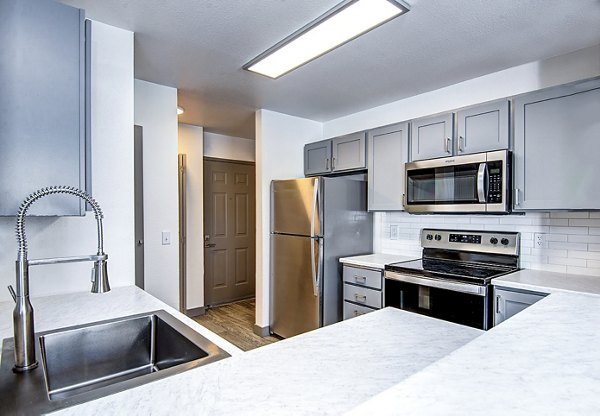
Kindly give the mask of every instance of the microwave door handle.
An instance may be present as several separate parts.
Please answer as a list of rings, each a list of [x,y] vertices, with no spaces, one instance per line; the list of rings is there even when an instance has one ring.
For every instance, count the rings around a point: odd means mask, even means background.
[[[477,187],[478,199],[479,203],[486,203],[486,185],[485,181],[487,172],[487,163],[481,163],[478,170],[477,177]]]

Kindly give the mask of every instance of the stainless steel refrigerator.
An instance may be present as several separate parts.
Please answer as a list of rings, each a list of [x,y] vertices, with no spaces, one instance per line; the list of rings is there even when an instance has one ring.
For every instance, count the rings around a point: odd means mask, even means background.
[[[339,177],[318,177],[287,180],[276,180],[271,182],[271,245],[270,249],[271,297],[270,331],[283,337],[289,337],[340,321],[342,317],[342,268],[338,260],[342,257],[372,252],[372,214],[367,212],[367,186],[363,175]]]

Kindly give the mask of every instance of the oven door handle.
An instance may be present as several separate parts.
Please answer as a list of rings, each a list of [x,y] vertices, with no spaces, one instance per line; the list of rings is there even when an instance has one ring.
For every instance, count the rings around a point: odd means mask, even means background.
[[[486,296],[487,292],[487,287],[478,285],[440,279],[437,279],[398,273],[391,271],[385,271],[385,278],[412,284],[448,290],[480,296]]]
[[[487,163],[481,163],[478,170],[477,177],[477,187],[478,199],[479,203],[486,203],[486,185],[485,181],[487,174]]]

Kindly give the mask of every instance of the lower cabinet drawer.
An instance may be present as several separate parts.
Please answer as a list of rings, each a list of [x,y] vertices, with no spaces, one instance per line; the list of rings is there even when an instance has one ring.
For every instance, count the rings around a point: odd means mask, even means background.
[[[343,310],[344,316],[344,320],[348,319],[368,313],[377,310],[365,306],[359,305],[346,301],[344,301]]]
[[[378,309],[382,307],[382,292],[378,290],[371,289],[348,284],[344,284],[344,300],[350,301],[362,305],[367,306]]]
[[[378,289],[382,289],[382,271],[348,266],[344,265],[343,270],[343,281],[363,286],[366,286]]]

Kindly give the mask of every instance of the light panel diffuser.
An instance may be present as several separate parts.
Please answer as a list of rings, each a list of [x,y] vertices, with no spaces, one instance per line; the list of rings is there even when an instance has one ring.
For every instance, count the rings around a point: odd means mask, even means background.
[[[244,66],[245,69],[273,78],[277,78],[372,29],[408,11],[407,5],[398,1],[388,0],[355,0],[342,3],[327,13],[274,46]]]

